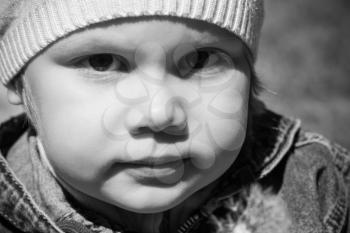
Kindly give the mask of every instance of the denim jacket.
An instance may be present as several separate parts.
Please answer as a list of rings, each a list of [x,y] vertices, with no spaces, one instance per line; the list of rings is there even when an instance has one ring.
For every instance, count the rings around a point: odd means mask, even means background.
[[[241,187],[257,182],[262,186],[270,189],[284,200],[292,222],[290,230],[291,233],[318,233],[322,232],[335,233],[350,233],[349,216],[350,196],[350,154],[342,147],[329,141],[320,135],[315,133],[306,132],[302,130],[300,120],[287,118],[266,109],[263,113],[253,116],[252,125],[252,131],[237,160],[220,179],[219,186],[208,203],[217,203],[210,208],[206,205],[200,208],[178,229],[178,233],[189,233],[216,232],[211,226],[209,220],[211,216],[226,214],[216,210],[222,208],[221,201],[238,193]],[[25,115],[20,115],[9,120],[0,126],[0,233],[15,232],[70,233],[86,233],[91,232],[81,224],[69,221],[63,224],[51,219],[35,202],[25,187],[10,168],[6,159],[8,151],[23,133],[28,131]]]

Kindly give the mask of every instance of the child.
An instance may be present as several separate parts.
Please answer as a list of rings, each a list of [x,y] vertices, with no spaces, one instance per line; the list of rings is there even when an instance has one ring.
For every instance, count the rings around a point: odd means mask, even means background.
[[[301,131],[299,120],[293,120],[267,110],[258,99],[259,85],[254,70],[259,33],[263,19],[263,0],[36,0],[18,0],[8,4],[2,14],[0,52],[0,78],[8,90],[8,101],[13,104],[23,105],[26,114],[13,118],[2,124],[0,132],[1,151],[0,168],[0,232],[137,232],[142,233],[189,232],[350,232],[348,221],[349,201],[350,158],[348,152],[318,135]]]

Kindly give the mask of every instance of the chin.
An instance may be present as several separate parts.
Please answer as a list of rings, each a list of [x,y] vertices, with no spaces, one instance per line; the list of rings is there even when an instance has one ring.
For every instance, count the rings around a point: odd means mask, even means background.
[[[124,202],[121,207],[126,210],[138,213],[145,214],[149,214],[163,212],[173,208],[179,204],[182,203],[184,198],[178,197],[180,198],[169,198],[162,196],[164,197],[159,198],[160,194],[156,196],[150,199],[148,198],[141,198],[137,200],[129,201]]]
[[[171,206],[167,205],[163,206],[158,205],[154,206],[149,205],[147,206],[141,206],[137,208],[138,207],[130,208],[125,208],[126,210],[137,213],[142,214],[152,214],[164,212],[170,209],[171,209],[177,205]]]
[[[155,190],[154,188],[141,189],[143,190],[134,191],[130,191],[134,194],[128,194],[123,196],[110,193],[109,198],[104,199],[104,200],[108,199],[108,203],[121,208],[130,211],[143,214],[147,214],[163,212],[175,207],[184,201],[188,197],[187,193],[182,190],[176,189],[178,190],[170,189],[164,190],[157,188],[159,190]]]

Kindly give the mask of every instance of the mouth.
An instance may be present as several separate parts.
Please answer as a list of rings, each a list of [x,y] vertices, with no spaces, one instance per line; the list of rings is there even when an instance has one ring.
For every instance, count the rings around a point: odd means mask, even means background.
[[[171,165],[180,161],[184,161],[188,159],[187,157],[173,156],[163,155],[165,156],[150,157],[142,159],[130,161],[126,162],[125,164],[138,166],[153,167],[160,167],[164,166],[165,167]]]
[[[175,183],[181,180],[181,179],[184,174],[186,164],[188,164],[189,158],[170,157],[166,157],[155,158],[151,158],[129,162],[127,163],[123,163],[122,166],[125,170],[124,171],[133,177],[140,182],[143,183],[145,182],[150,184],[161,183]]]

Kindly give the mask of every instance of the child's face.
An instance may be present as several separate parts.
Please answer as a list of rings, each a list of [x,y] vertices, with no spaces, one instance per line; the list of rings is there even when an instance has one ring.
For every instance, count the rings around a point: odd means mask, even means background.
[[[108,203],[139,213],[155,213],[171,208],[183,201],[192,194],[212,182],[223,174],[235,160],[245,139],[250,81],[248,65],[243,55],[242,43],[232,35],[220,28],[193,21],[177,20],[140,20],[105,24],[75,33],[53,45],[30,63],[25,74],[39,118],[39,133],[49,159],[58,176],[76,190]]]

